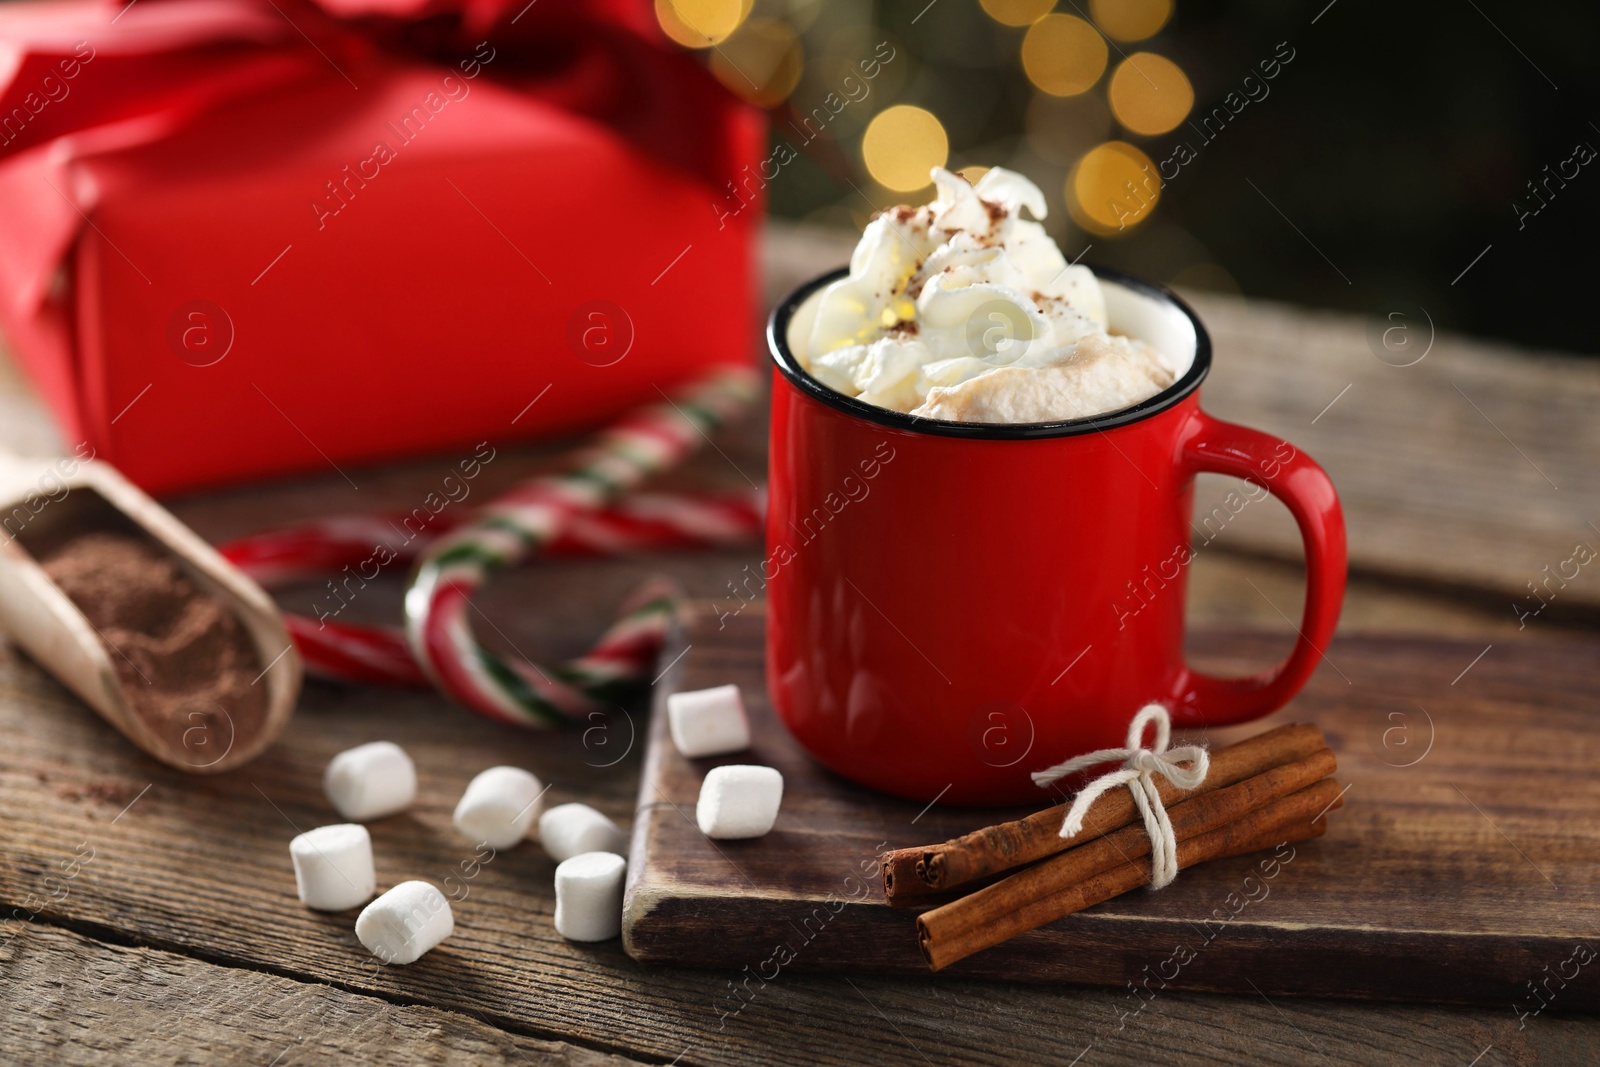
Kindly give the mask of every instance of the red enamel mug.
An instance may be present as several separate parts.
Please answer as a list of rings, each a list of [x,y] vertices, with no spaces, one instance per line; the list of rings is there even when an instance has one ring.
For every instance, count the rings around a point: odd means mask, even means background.
[[[1329,477],[1313,460],[1278,438],[1211,417],[1200,409],[1198,391],[1211,363],[1210,339],[1193,311],[1173,294],[1147,282],[1098,269],[1111,327],[1173,353],[1192,353],[1192,365],[1171,387],[1143,403],[1111,414],[1046,424],[974,424],[915,418],[858,401],[823,386],[795,361],[794,344],[805,344],[821,289],[846,273],[837,271],[801,287],[774,311],[767,334],[773,363],[767,550],[767,684],[774,708],[793,736],[819,761],[842,776],[906,798],[972,804],[1030,803],[1045,799],[1029,774],[1092,749],[1122,746],[1135,712],[1152,701],[1168,707],[1175,727],[1220,726],[1259,718],[1285,705],[1313,673],[1339,619],[1346,572],[1346,541],[1341,506]],[[1287,660],[1260,675],[1223,679],[1189,668],[1183,654],[1186,569],[1191,557],[1193,478],[1203,471],[1233,476],[1287,504],[1304,539],[1309,584],[1298,639]]]

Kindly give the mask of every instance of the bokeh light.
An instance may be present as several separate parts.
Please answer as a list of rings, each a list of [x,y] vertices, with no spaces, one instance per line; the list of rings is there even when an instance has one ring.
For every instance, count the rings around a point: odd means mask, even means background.
[[[1024,71],[1031,82],[1040,89],[1055,96],[1071,96],[1087,91],[1098,81],[1107,64],[1108,48],[1100,32],[1083,19],[1070,15],[1050,14],[1031,25],[1022,42],[1021,55]]]
[[[1115,39],[1127,42],[1143,40],[1155,34],[1165,25],[1174,10],[1172,0],[1090,0],[1089,6],[1091,17],[1104,32]]]
[[[775,210],[833,225],[854,225],[867,203],[916,202],[934,194],[928,171],[938,165],[957,168],[974,183],[993,164],[1017,169],[1045,188],[1052,208],[1048,232],[1063,240],[1075,230],[1114,236],[1139,230],[1141,253],[1154,241],[1161,221],[1145,226],[1160,192],[1147,156],[1129,143],[1179,130],[1195,106],[1195,89],[1173,60],[1117,42],[1157,35],[1175,19],[1173,0],[980,0],[938,27],[903,39],[891,37],[874,7],[836,0],[652,0],[663,26],[672,38],[700,50],[702,62],[724,87],[758,107],[778,110],[773,137],[808,138],[792,121],[796,116],[826,115],[803,125],[823,131],[774,194]],[[1203,248],[1184,262],[1202,262],[1208,254]]]
[[[1055,0],[981,0],[982,8],[995,20],[1005,25],[1018,27],[1029,25],[1048,14],[1054,6]]]
[[[1118,65],[1109,82],[1108,95],[1111,108],[1118,121],[1132,132],[1147,136],[1165,133],[1175,128],[1187,117],[1194,103],[1194,95],[1190,82],[1182,70],[1171,60],[1152,52],[1136,52]]]
[[[732,35],[750,12],[754,0],[655,0],[655,11],[658,22],[669,37],[680,44],[692,48],[710,48],[720,44]]]
[[[763,19],[750,19],[708,57],[710,69],[725,87],[758,106],[771,107],[783,102],[799,83],[804,65],[804,53],[797,34],[786,22]]]
[[[1159,199],[1159,183],[1152,160],[1135,146],[1120,140],[1097,145],[1083,156],[1068,175],[1064,190],[1069,210],[1074,220],[1086,230],[1104,236],[1113,236],[1128,232],[1150,215]]]
[[[938,118],[925,109],[909,105],[896,105],[881,111],[869,124],[862,139],[862,156],[868,171],[879,184],[897,192],[913,192],[930,185],[930,168],[944,165],[948,156],[948,136]]]

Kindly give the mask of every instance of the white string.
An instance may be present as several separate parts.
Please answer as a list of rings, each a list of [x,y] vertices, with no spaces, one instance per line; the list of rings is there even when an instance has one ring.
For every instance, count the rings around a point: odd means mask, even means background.
[[[1200,787],[1209,772],[1209,752],[1202,746],[1189,745],[1170,750],[1170,718],[1164,706],[1153,703],[1141,709],[1130,724],[1126,748],[1096,750],[1031,775],[1034,783],[1045,788],[1061,779],[1098,764],[1123,760],[1123,767],[1091,781],[1075,797],[1059,834],[1066,839],[1082,832],[1084,819],[1094,800],[1107,791],[1127,784],[1152,843],[1152,888],[1162,888],[1171,883],[1178,873],[1175,834],[1153,778],[1158,772],[1179,789],[1190,790]],[[1153,722],[1156,728],[1155,744],[1147,749],[1142,743],[1146,727]]]

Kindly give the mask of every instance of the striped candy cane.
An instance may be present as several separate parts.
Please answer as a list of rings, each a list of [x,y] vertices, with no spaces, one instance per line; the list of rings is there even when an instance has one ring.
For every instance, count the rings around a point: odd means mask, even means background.
[[[742,408],[754,394],[757,379],[750,369],[728,367],[718,371],[660,403],[644,407],[602,433],[593,446],[578,453],[565,470],[524,483],[486,506],[469,523],[442,536],[420,559],[405,597],[406,633],[414,656],[433,684],[466,706],[498,720],[539,728],[583,718],[649,670],[673,611],[672,597],[658,588],[636,599],[588,654],[562,667],[543,668],[528,661],[505,658],[478,643],[471,627],[472,597],[494,570],[516,564],[558,537],[578,514],[594,512],[633,488],[646,477],[679,462],[729,416]]]
[[[732,493],[632,494],[597,512],[575,513],[564,530],[541,550],[542,559],[640,555],[652,552],[735,546],[759,539],[765,507],[764,493],[756,489]],[[461,521],[441,513],[425,528],[407,532],[402,525],[409,513],[322,519],[240,538],[220,548],[223,555],[264,587],[314,581],[358,569],[354,577],[363,582],[371,577],[358,571],[384,548],[387,568],[411,564],[436,536]],[[308,669],[321,676],[362,683],[427,686],[430,681],[415,661],[402,628],[337,622],[330,613],[317,617],[285,612],[283,617]],[[637,599],[652,600],[655,591],[647,587],[624,605],[624,618]]]

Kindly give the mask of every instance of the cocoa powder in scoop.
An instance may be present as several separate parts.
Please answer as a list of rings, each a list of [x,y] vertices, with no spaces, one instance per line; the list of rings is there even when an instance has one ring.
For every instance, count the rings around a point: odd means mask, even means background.
[[[195,584],[171,557],[145,539],[124,533],[99,531],[70,538],[39,559],[44,571],[100,632],[131,706],[177,757],[198,767],[215,762],[236,744],[244,744],[259,731],[268,711],[264,684],[252,684],[263,668],[249,632],[226,604]]]

